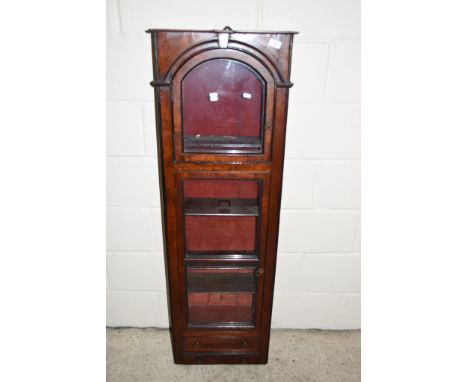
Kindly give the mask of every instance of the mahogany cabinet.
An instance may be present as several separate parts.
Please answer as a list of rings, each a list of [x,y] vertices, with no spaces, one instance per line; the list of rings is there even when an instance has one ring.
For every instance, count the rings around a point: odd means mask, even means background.
[[[155,100],[161,200],[171,338],[175,363],[267,363],[276,259],[285,140],[286,122],[292,47],[294,32],[259,32],[235,31],[227,27],[222,30],[174,30],[152,29],[146,31],[151,34]]]

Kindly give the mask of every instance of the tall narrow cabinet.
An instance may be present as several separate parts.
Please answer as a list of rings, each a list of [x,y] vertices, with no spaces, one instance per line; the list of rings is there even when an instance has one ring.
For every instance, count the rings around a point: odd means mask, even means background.
[[[278,235],[287,112],[291,58],[294,32],[237,31],[225,26],[223,30],[184,30],[150,29],[152,45],[153,79],[151,83],[155,92],[157,141],[170,326],[174,362],[186,364],[241,363],[267,363],[269,342]]]

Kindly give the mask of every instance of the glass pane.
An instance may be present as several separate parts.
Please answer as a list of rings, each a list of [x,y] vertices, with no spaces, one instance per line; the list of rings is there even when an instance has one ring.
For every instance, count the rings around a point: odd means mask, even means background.
[[[230,324],[252,324],[254,312],[253,305],[255,289],[254,268],[234,269],[189,269],[187,271],[188,301],[188,313],[189,323],[197,325]]]
[[[253,325],[256,283],[255,270],[258,265],[257,248],[257,238],[260,188],[258,180],[238,180],[186,179],[183,184],[185,223],[186,272],[189,324],[196,326],[222,325],[237,326]]]
[[[255,254],[256,246],[258,211],[258,195],[259,191],[258,182],[253,180],[185,180],[184,185],[185,229],[185,243],[187,255],[234,254],[238,253]]]
[[[262,113],[264,93],[264,83],[258,75],[249,67],[237,61],[229,59],[217,59],[202,63],[188,73],[182,83],[182,111],[184,142],[184,152],[203,153],[262,153]]]

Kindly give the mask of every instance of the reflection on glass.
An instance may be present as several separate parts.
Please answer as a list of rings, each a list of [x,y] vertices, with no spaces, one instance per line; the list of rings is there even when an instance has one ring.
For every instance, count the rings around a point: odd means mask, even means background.
[[[184,142],[184,152],[192,153],[262,153],[262,114],[264,87],[264,82],[253,69],[237,61],[228,59],[217,59],[201,63],[188,73],[182,83],[182,111]]]
[[[253,297],[255,292],[254,271],[252,268],[238,269],[189,269],[187,271],[188,303],[188,316],[190,324],[221,324],[225,323],[240,324],[251,324],[253,321]]]
[[[196,253],[231,252],[247,252],[254,253],[256,248],[258,209],[258,197],[259,191],[258,182],[253,180],[185,180],[184,185],[185,227],[185,239],[186,251],[190,254]]]
[[[254,301],[256,286],[255,269],[258,264],[257,249],[257,238],[259,207],[259,182],[255,180],[232,180],[186,179],[183,186],[185,223],[186,271],[189,323],[196,326],[217,325],[252,325],[254,317]]]

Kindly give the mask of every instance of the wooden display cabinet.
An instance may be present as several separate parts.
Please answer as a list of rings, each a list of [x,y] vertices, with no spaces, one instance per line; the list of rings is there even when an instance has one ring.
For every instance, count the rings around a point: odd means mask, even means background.
[[[179,30],[151,29],[147,31],[151,35],[156,114],[161,200],[171,338],[175,363],[267,363],[271,320],[278,234],[287,111],[292,45],[294,32],[259,32],[235,31],[227,27],[222,30]]]

